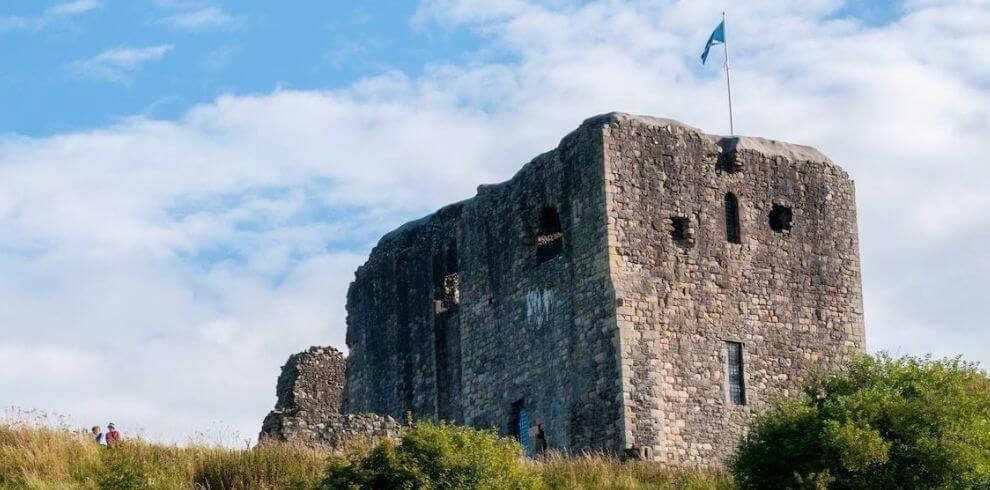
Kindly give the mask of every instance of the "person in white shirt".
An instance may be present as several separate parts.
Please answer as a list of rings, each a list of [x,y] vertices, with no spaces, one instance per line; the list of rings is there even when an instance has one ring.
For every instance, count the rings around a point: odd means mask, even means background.
[[[99,426],[93,426],[91,430],[93,435],[93,441],[102,446],[106,446],[107,444],[106,439],[104,435],[101,431]]]

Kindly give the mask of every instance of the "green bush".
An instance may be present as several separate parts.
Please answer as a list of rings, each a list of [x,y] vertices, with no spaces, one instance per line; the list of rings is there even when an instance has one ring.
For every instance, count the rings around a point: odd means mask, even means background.
[[[514,439],[501,438],[493,431],[484,431],[447,424],[417,423],[405,431],[399,443],[384,441],[372,449],[357,449],[345,457],[332,460],[322,487],[328,489],[350,488],[395,489],[514,489],[540,488],[540,480],[535,470],[522,460],[522,449]]]
[[[941,360],[908,357],[897,359],[882,354],[875,357],[863,356],[853,361],[848,372],[819,379],[809,384],[801,401],[781,404],[761,417],[741,444],[731,467],[739,488],[990,488],[990,378],[975,365],[955,359]]]

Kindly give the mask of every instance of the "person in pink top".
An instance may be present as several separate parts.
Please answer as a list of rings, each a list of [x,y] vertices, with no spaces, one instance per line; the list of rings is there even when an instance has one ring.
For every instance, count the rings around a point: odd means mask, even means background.
[[[108,431],[105,436],[105,439],[107,446],[113,446],[119,443],[121,439],[121,435],[116,429],[114,424],[110,423],[107,427]]]

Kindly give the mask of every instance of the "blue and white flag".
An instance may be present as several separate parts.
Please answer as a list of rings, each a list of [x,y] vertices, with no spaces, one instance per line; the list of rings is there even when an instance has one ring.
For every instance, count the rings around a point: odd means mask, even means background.
[[[714,45],[725,43],[725,32],[724,19],[715,29],[710,36],[707,42],[703,52],[701,55],[701,59],[703,64],[706,62],[710,48]]]

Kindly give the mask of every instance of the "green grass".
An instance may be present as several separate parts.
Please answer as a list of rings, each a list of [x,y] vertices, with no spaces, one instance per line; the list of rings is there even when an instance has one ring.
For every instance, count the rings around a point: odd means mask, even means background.
[[[0,423],[0,488],[56,489],[120,489],[141,488],[164,489],[304,489],[316,487],[325,476],[332,455],[285,444],[264,444],[251,449],[235,449],[206,445],[177,446],[151,443],[132,439],[115,448],[105,448],[92,443],[84,432],[62,428]],[[665,469],[657,464],[621,461],[602,457],[573,457],[551,456],[541,460],[525,462],[538,471],[545,487],[555,489],[598,489],[731,488],[731,478],[721,473]]]

